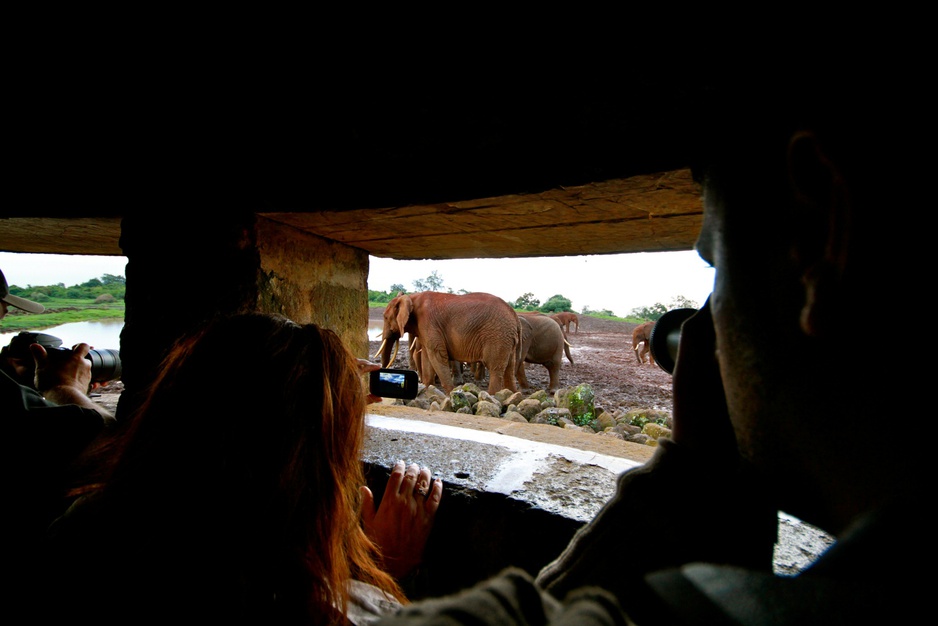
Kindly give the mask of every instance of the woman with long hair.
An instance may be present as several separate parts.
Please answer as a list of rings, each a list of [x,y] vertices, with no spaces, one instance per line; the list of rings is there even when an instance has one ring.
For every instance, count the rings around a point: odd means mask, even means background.
[[[399,581],[419,563],[443,492],[440,480],[431,481],[429,470],[397,462],[377,511],[365,481],[362,459],[365,405],[375,399],[364,390],[361,374],[378,366],[354,358],[333,331],[261,313],[221,317],[172,347],[155,382],[125,428],[86,451],[72,506],[50,529],[49,575],[65,613],[72,619],[85,612],[100,623],[204,619],[212,622],[329,624],[367,620],[369,611],[393,610],[406,600]]]

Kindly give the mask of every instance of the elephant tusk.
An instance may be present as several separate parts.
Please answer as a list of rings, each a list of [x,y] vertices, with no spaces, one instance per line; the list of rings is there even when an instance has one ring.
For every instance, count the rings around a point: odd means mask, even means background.
[[[378,348],[375,354],[372,358],[377,358],[380,354],[385,346],[386,342],[386,339],[384,339]]]
[[[417,337],[414,337],[410,345],[409,346],[409,351],[413,351],[414,350],[414,346],[417,340]]]
[[[564,339],[564,343],[568,346],[572,347],[572,346],[566,339],[565,337]]]
[[[398,351],[400,343],[399,344],[399,341],[394,343],[394,350],[389,362],[387,365],[389,366],[393,364],[397,356]]]

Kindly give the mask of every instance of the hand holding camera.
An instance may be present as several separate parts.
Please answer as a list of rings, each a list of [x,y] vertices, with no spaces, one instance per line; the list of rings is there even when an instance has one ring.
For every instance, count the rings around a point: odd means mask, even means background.
[[[413,370],[405,370],[382,368],[377,364],[364,359],[358,359],[359,371],[363,374],[369,374],[369,394],[368,399],[369,403],[378,402],[385,397],[405,399],[412,399],[416,397],[418,392],[418,381],[417,372]]]
[[[9,345],[2,349],[2,355],[15,373],[14,377],[22,384],[41,390],[61,385],[74,386],[83,386],[85,391],[93,385],[119,379],[122,373],[119,351],[112,349],[94,350],[87,344],[78,344],[71,350],[62,346],[62,339],[48,334],[24,331],[14,336]]]

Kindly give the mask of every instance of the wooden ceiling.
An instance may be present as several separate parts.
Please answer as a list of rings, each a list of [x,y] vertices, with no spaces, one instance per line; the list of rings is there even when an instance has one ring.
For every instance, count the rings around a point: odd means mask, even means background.
[[[690,175],[687,125],[683,111],[692,90],[669,77],[637,77],[613,90],[518,88],[439,93],[416,89],[315,90],[295,98],[239,99],[215,95],[178,105],[150,101],[146,107],[102,110],[71,103],[64,116],[42,107],[29,113],[38,123],[16,138],[19,158],[9,174],[16,193],[0,210],[0,251],[119,255],[120,217],[143,210],[184,224],[187,216],[204,212],[223,220],[233,211],[245,211],[368,251],[371,255],[398,259],[555,256],[681,250],[692,249],[703,216],[699,188]]]

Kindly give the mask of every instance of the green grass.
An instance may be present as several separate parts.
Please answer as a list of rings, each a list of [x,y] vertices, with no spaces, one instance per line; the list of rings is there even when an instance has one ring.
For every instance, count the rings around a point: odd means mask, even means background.
[[[125,306],[123,301],[107,304],[96,304],[90,299],[72,299],[50,298],[41,303],[46,307],[45,313],[37,314],[26,313],[10,306],[7,314],[0,322],[0,329],[5,333],[16,332],[23,330],[38,330],[68,323],[89,321],[124,320]]]

